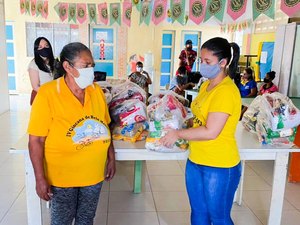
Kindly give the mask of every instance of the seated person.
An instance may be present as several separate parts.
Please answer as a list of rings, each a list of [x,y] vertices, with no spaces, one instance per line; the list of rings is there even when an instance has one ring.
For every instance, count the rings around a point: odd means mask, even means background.
[[[278,91],[278,87],[272,82],[274,80],[276,73],[275,71],[271,71],[267,73],[264,79],[264,83],[266,83],[262,85],[259,91],[259,95],[261,95],[267,93],[271,93],[276,92]]]
[[[187,70],[185,66],[180,66],[182,67],[179,67],[176,74],[179,74],[174,76],[170,83],[170,87],[169,90],[171,90],[180,95],[184,95],[184,90],[192,88],[196,85],[191,82],[188,82]]]
[[[257,93],[257,85],[253,78],[253,72],[251,68],[246,68],[243,73],[241,79],[241,81],[238,87],[240,87],[239,88],[241,95],[242,98],[249,97],[256,97]]]
[[[136,63],[136,71],[130,74],[128,78],[130,81],[135,83],[141,87],[143,89],[144,89],[147,94],[147,97],[149,97],[149,85],[152,84],[151,78],[150,78],[149,74],[145,71],[143,71],[143,63],[139,61],[139,62]]]

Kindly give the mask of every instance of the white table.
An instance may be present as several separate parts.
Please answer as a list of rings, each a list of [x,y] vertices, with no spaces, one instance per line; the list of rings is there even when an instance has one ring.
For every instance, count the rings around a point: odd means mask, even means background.
[[[270,146],[260,144],[256,136],[248,132],[239,123],[237,130],[236,136],[238,144],[241,160],[275,160],[274,169],[272,191],[270,210],[268,225],[280,225],[282,212],[286,179],[289,152],[300,152],[300,149],[296,148],[277,148]],[[147,151],[144,147],[144,142],[132,143],[116,141],[115,140],[116,160],[124,160],[135,161],[135,182],[134,187],[137,193],[139,192],[140,182],[142,165],[142,160],[185,160],[188,154],[187,152],[179,153],[160,153]],[[25,160],[25,170],[27,205],[28,225],[42,225],[41,206],[41,202],[35,191],[35,180],[33,170],[29,156],[27,144],[28,142],[28,138],[26,134],[15,146],[10,149],[10,153],[24,154]],[[242,192],[242,187],[239,188]]]

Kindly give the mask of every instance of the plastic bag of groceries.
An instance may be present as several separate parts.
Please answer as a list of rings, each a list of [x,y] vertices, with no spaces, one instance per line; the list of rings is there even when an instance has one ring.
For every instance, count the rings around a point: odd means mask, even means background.
[[[126,126],[122,126],[118,125],[113,128],[112,136],[114,140],[120,140],[134,142],[146,139],[147,133],[148,125],[147,121],[142,121],[144,122],[140,122],[132,124]]]
[[[149,104],[151,104],[159,102],[165,95],[170,94],[174,95],[180,103],[181,103],[185,106],[188,107],[189,105],[189,100],[185,99],[183,96],[179,95],[173,91],[170,90],[166,92],[161,92],[158,94],[150,96],[148,100]]]
[[[145,103],[136,99],[130,99],[124,101],[113,107],[110,107],[110,113],[111,117],[115,123],[121,125],[119,126],[124,126],[147,120],[146,107]]]
[[[149,122],[149,131],[145,146],[146,149],[159,152],[180,152],[188,150],[188,141],[180,139],[176,141],[176,142],[172,148],[168,148],[163,146],[159,143],[160,138],[166,134],[166,129],[180,129],[183,127],[186,116],[187,118],[187,113],[185,107],[179,102],[175,96],[171,94],[167,94],[158,102],[152,104],[147,107],[147,110]]]
[[[127,81],[117,86],[113,86],[111,92],[112,96],[112,100],[110,103],[110,107],[114,107],[119,104],[129,99],[136,99],[142,102],[146,103],[146,97],[147,97],[146,93],[141,87],[134,83],[130,81]]]
[[[278,145],[285,145],[292,146],[295,136],[296,131],[295,127],[300,124],[300,113],[299,109],[297,109],[289,98],[277,92],[270,94],[265,94],[261,96],[256,97],[250,105],[248,109],[244,114],[242,120],[243,125],[249,130],[256,133],[260,142],[267,144]]]

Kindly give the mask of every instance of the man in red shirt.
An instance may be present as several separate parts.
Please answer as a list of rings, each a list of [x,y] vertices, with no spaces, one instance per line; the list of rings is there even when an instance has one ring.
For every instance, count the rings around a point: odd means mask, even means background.
[[[192,71],[193,65],[195,61],[197,56],[197,52],[192,49],[192,42],[191,40],[187,40],[186,43],[186,48],[183,50],[181,52],[179,57],[180,61],[179,66],[185,66],[187,70],[187,73],[190,73]]]

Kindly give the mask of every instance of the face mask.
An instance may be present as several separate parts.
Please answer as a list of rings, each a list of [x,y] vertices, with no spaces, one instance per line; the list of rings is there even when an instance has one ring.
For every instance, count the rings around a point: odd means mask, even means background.
[[[82,68],[78,69],[76,68],[79,73],[79,77],[75,77],[73,76],[76,83],[81,89],[85,89],[85,88],[93,83],[94,77],[94,69],[93,67],[90,67],[86,68]]]
[[[200,73],[204,78],[213,79],[218,76],[218,75],[221,71],[221,67],[220,67],[219,63],[218,63],[214,65],[210,65],[202,63],[200,65]]]
[[[51,56],[51,52],[50,48],[45,48],[47,47],[43,48],[39,50],[37,50],[38,54],[43,57],[45,58],[49,58]]]
[[[136,70],[137,72],[141,72],[142,71],[142,67],[136,67]]]
[[[269,79],[265,78],[264,79],[264,83],[269,83],[271,81]]]

